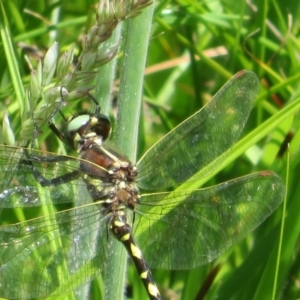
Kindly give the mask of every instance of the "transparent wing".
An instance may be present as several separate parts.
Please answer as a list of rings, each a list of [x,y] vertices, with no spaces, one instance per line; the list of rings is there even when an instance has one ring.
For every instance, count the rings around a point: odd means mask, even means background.
[[[167,187],[176,186],[187,181],[197,173],[193,180],[199,179],[209,175],[225,158],[229,149],[236,143],[243,129],[253,105],[258,89],[258,81],[257,77],[254,73],[247,71],[241,71],[231,78],[211,100],[208,104],[174,129],[151,148],[146,153],[137,164],[139,172],[138,181],[141,188],[149,190],[161,189]]]
[[[223,183],[206,189],[189,191],[175,191],[170,193],[146,195],[142,197],[141,202],[147,205],[138,205],[134,228],[134,234],[138,244],[143,251],[144,256],[150,267],[161,269],[191,269],[209,262],[217,257],[232,245],[246,236],[265,220],[279,205],[283,200],[285,192],[285,186],[281,179],[274,173],[267,171],[263,171]]]
[[[60,156],[46,152],[30,150],[30,156],[41,158],[41,161],[36,161],[35,159],[26,157],[23,148],[10,146],[0,145],[0,218],[1,216],[1,208],[28,207],[39,206],[53,204],[73,203],[77,196],[77,188],[86,186],[80,175],[84,173],[79,170],[80,159],[66,156]],[[45,180],[50,182],[57,177],[56,181],[49,185],[44,189],[40,189],[40,185],[37,181],[34,175],[34,170],[41,174]],[[101,185],[101,178],[99,178],[99,185]],[[42,197],[45,192],[47,197]],[[49,161],[42,161],[46,159]]]
[[[10,299],[30,299],[58,295],[70,292],[85,284],[103,269],[105,265],[108,245],[106,226],[101,219],[97,205],[93,204],[34,219],[13,225],[0,225],[0,296]],[[102,226],[103,231],[99,231]]]
[[[0,271],[0,297],[11,299],[31,299],[63,294],[74,290],[90,281],[96,274],[103,273],[106,267],[107,250],[112,237],[108,238],[108,229],[99,205],[93,203],[84,183],[81,179],[74,179],[70,174],[78,171],[80,160],[68,157],[46,154],[46,161],[39,161],[26,157],[22,148],[0,145],[0,152]],[[57,177],[56,185],[41,187],[32,173],[37,170],[47,181]],[[43,158],[42,152],[31,150],[30,155]],[[14,224],[22,217],[31,220]],[[23,207],[22,211],[13,209],[17,207]],[[98,185],[102,185],[101,178]],[[14,216],[19,213],[18,219]]]

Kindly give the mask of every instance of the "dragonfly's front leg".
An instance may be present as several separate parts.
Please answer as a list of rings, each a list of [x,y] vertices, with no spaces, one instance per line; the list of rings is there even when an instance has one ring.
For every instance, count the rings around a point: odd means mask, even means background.
[[[35,162],[38,163],[54,163],[73,160],[75,160],[70,157],[62,156],[33,156],[29,154],[27,149],[23,149],[26,157],[25,163],[30,166],[31,166],[32,172],[35,178],[40,185],[44,187],[45,186],[54,186],[72,181],[80,177],[80,170],[75,170],[54,178],[48,179],[45,178],[38,170],[34,164]]]

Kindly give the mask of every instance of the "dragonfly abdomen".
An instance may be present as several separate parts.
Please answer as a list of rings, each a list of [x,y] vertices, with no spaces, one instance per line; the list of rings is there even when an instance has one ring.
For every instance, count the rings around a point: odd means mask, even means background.
[[[125,213],[123,211],[119,211],[110,219],[110,229],[113,234],[118,241],[122,242],[134,263],[138,273],[144,285],[149,296],[149,299],[154,300],[160,300],[162,299],[158,289],[153,278],[151,271],[148,266],[145,260],[141,251],[137,245],[133,237],[132,232],[132,228],[128,223],[126,219]]]

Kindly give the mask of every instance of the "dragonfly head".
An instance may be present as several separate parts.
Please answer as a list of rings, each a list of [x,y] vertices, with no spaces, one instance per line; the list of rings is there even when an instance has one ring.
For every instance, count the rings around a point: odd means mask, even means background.
[[[87,144],[88,140],[92,140],[100,145],[109,137],[111,130],[111,125],[108,117],[100,113],[96,114],[84,113],[79,115],[72,117],[68,123],[65,132],[65,139],[68,145],[69,145],[74,149],[78,149],[78,144],[83,144],[81,143]]]

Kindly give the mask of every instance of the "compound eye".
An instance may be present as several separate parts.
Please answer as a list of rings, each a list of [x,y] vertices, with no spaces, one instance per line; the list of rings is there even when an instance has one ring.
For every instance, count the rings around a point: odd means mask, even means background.
[[[90,115],[86,114],[82,115],[80,115],[75,117],[69,121],[69,122],[66,129],[67,134],[77,132],[81,130],[83,128],[81,127],[86,127],[86,126],[90,121]]]
[[[96,133],[97,136],[101,136],[103,140],[103,141],[107,139],[109,137],[111,129],[111,125],[110,121],[106,115],[102,114],[97,114],[99,115],[94,115],[91,119],[91,127],[92,131]]]
[[[70,120],[66,126],[65,131],[65,141],[69,146],[75,150],[77,149],[77,142],[75,141],[76,137],[76,136],[81,137],[82,132],[84,132],[85,128],[89,125],[91,118],[90,120],[90,115],[86,114],[76,116]]]

